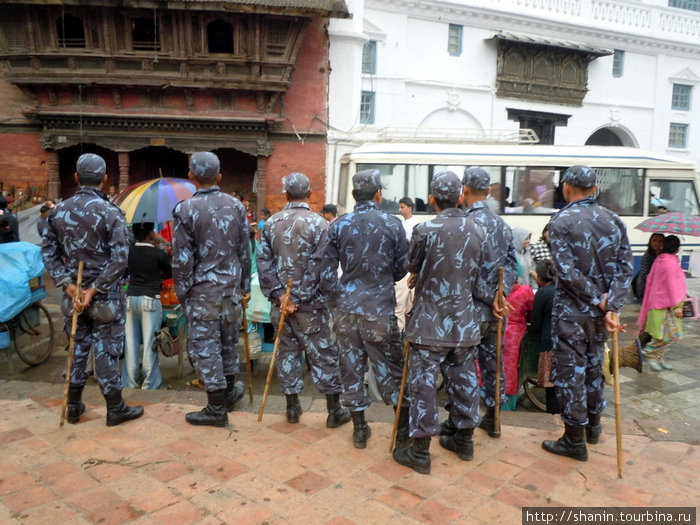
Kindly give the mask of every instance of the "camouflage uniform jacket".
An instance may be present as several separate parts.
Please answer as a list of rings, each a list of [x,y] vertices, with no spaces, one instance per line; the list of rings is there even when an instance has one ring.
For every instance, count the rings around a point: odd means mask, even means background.
[[[238,303],[242,290],[249,293],[251,264],[248,221],[245,209],[239,200],[220,191],[219,186],[212,186],[197,191],[192,197],[177,204],[173,210],[174,224],[172,269],[177,296],[181,303],[186,298],[201,302],[219,301],[224,297],[229,297]]]
[[[322,308],[325,303],[319,287],[328,226],[325,219],[312,211],[306,202],[291,202],[286,205],[284,209],[270,217],[265,223],[258,248],[257,263],[260,284],[263,294],[278,305],[285,291],[288,278],[293,278],[291,301],[299,306],[301,311]]]
[[[387,317],[394,314],[396,303],[394,289],[394,282],[399,280],[406,274],[404,264],[408,248],[408,241],[401,220],[380,210],[374,201],[356,203],[354,211],[340,217],[330,225],[322,285],[335,298],[338,311],[373,317]],[[343,273],[338,283],[337,271],[339,262]]]
[[[442,210],[436,218],[415,226],[405,267],[409,272],[417,274],[415,281],[415,301],[406,328],[406,337],[410,342],[428,346],[471,347],[480,341],[480,323],[476,317],[475,302],[477,297],[490,292],[479,274],[483,261],[482,247],[484,239],[484,231],[464,215],[463,211],[456,208]]]
[[[478,297],[476,302],[477,318],[482,321],[495,321],[492,310],[492,304],[498,290],[498,268],[503,267],[503,283],[504,295],[507,296],[516,280],[517,272],[517,261],[514,248],[512,231],[502,218],[488,207],[486,201],[482,200],[475,203],[465,211],[466,216],[482,227],[485,233],[484,252],[482,272],[482,277],[485,281],[489,291],[486,297]]]
[[[620,312],[628,291],[633,272],[632,253],[624,224],[616,214],[598,204],[592,196],[568,204],[552,218],[550,224],[551,250],[557,274],[553,316],[567,318],[604,316],[604,312],[598,307],[604,294],[608,293],[607,311]]]
[[[99,293],[106,293],[111,289],[122,285],[124,274],[127,268],[130,239],[123,211],[108,200],[106,194],[93,187],[81,186],[73,197],[59,203],[50,212],[42,246],[42,255],[46,268],[57,287],[76,282],[79,260],[84,262],[81,287],[86,288],[92,286]]]

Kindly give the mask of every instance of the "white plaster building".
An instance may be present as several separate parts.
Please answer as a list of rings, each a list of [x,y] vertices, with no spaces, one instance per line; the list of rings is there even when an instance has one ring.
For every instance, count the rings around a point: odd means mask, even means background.
[[[329,202],[337,196],[338,161],[343,154],[365,142],[400,133],[470,135],[532,127],[556,145],[611,144],[634,146],[700,163],[700,0],[351,0],[347,3],[353,19],[330,21],[330,121],[326,189]],[[525,79],[509,83],[509,71],[520,75],[522,63],[513,64],[507,47],[515,45],[517,62],[522,59],[537,75],[554,78],[559,87],[537,85]],[[587,87],[580,105],[566,83],[575,77]],[[566,63],[571,58],[584,58],[587,68]],[[529,89],[542,95],[529,98]],[[563,93],[564,104],[556,98]]]

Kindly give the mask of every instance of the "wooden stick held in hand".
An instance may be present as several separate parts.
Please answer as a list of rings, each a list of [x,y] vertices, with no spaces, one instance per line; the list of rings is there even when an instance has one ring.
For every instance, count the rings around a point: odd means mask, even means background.
[[[622,453],[622,422],[621,409],[620,390],[619,367],[619,356],[618,331],[617,329],[611,333],[612,340],[613,352],[614,395],[615,413],[616,447],[617,459],[618,478],[622,479],[622,466],[623,462]]]
[[[83,271],[84,264],[81,260],[78,265],[78,271],[75,290],[73,300],[74,304],[73,309],[71,329],[66,369],[66,377],[65,381],[63,401],[60,420],[60,428],[63,428],[67,410],[68,398],[75,342],[75,337],[77,329],[77,320],[81,312],[75,307],[75,299],[80,298],[81,292],[82,273]]]
[[[410,344],[407,339],[404,339],[403,348],[404,363],[400,388],[399,397],[397,402],[394,423],[390,441],[389,453],[393,451],[399,423],[400,415],[406,384],[409,365],[409,358]]]
[[[261,405],[259,410],[258,419],[258,423],[262,420],[271,381],[274,369],[276,357],[280,340],[281,334],[286,317],[286,313],[291,293],[293,283],[293,279],[291,277],[288,281],[286,290],[280,304],[280,320],[278,326],[273,349]]]
[[[247,311],[245,305],[242,309],[243,318],[242,323],[244,334],[244,344],[246,360],[247,376],[248,387],[249,395],[249,400],[252,405],[253,399],[252,370],[252,366],[250,354],[250,349],[248,332]]]
[[[500,421],[500,407],[501,363],[503,331],[503,319],[499,318],[497,322],[496,367],[494,402],[495,401],[494,412],[493,432],[500,435],[501,428]],[[503,267],[498,269],[498,277],[499,281],[498,288],[498,307],[503,308]]]

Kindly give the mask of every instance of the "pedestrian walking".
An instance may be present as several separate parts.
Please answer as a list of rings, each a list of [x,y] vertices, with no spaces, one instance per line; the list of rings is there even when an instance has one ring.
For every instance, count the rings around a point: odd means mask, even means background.
[[[108,200],[107,195],[99,189],[107,182],[105,160],[95,154],[87,153],[78,158],[75,179],[79,187],[74,196],[59,203],[50,211],[43,238],[42,255],[46,267],[56,287],[63,287],[64,293],[60,304],[68,335],[74,308],[80,312],[77,321],[72,366],[70,372],[67,411],[66,418],[69,423],[77,424],[86,407],[82,402],[82,392],[88,377],[87,364],[90,348],[94,345],[95,373],[107,406],[106,426],[113,426],[141,416],[144,411],[142,407],[128,407],[122,397],[122,385],[119,368],[119,359],[124,354],[125,314],[124,274],[127,268],[130,238],[122,210]],[[79,261],[84,263],[81,287],[83,292],[76,297],[76,280]]]
[[[340,217],[329,226],[327,249],[325,259],[323,285],[336,309],[334,327],[340,352],[340,364],[344,395],[344,405],[350,409],[353,422],[353,440],[355,448],[365,448],[371,432],[365,418],[365,410],[372,404],[363,384],[369,358],[380,395],[386,404],[397,405],[402,374],[403,360],[399,330],[394,311],[396,305],[393,284],[405,275],[404,264],[409,243],[399,219],[378,209],[382,199],[382,186],[379,172],[375,170],[363,170],[353,175],[353,193],[356,203],[353,211]],[[337,270],[339,263],[343,273],[339,280]],[[406,421],[408,404],[403,409]],[[401,438],[408,432],[400,433]]]
[[[415,291],[415,302],[407,324],[405,337],[412,344],[409,355],[410,437],[414,440],[411,446],[397,445],[392,454],[396,462],[428,475],[431,466],[429,449],[432,436],[440,434],[437,398],[438,374],[442,369],[448,401],[450,423],[456,429],[453,435],[441,437],[440,443],[444,448],[456,452],[462,460],[473,459],[473,433],[479,421],[479,392],[476,368],[476,346],[480,341],[480,326],[475,307],[476,296],[488,301],[493,298],[480,273],[483,257],[484,231],[456,207],[461,200],[462,187],[459,177],[451,171],[437,173],[432,179],[429,203],[438,213],[435,218],[415,226],[406,263]]]
[[[258,273],[262,292],[273,304],[271,315],[272,324],[277,327],[280,320],[280,302],[289,278],[293,279],[293,286],[279,343],[277,359],[277,374],[281,389],[286,398],[286,415],[288,423],[298,423],[301,411],[298,395],[304,387],[302,364],[304,352],[309,365],[313,382],[326,397],[328,415],[325,426],[334,428],[351,421],[350,412],[341,406],[340,397],[342,390],[340,379],[338,351],[331,334],[329,310],[320,287],[323,258],[326,248],[328,224],[324,218],[311,210],[307,200],[310,194],[309,178],[301,173],[290,173],[284,180],[283,186],[288,203],[283,209],[269,218],[263,229],[257,255]]]
[[[153,348],[156,333],[162,325],[162,308],[160,293],[162,280],[172,278],[172,269],[168,255],[147,240],[154,231],[154,223],[137,223],[132,226],[136,243],[129,250],[128,263],[129,283],[127,291],[126,322],[126,342],[124,360],[122,371],[122,384],[126,388],[158,389],[162,383],[162,375],[160,370],[158,353]],[[143,354],[139,350],[139,345],[143,345]],[[141,356],[144,362],[141,368]]]
[[[553,343],[552,366],[552,377],[565,428],[564,436],[555,441],[547,440],[542,443],[543,448],[549,452],[583,461],[587,459],[586,442],[596,444],[603,429],[599,419],[606,405],[603,396],[604,382],[602,367],[604,346],[609,332],[620,330],[619,314],[627,295],[633,272],[632,253],[624,224],[616,214],[598,204],[595,198],[597,189],[595,172],[587,166],[573,166],[567,170],[562,178],[563,193],[567,205],[551,219],[550,228],[552,253],[557,275],[552,320]]]
[[[482,277],[489,289],[488,297],[478,297],[475,303],[477,315],[480,325],[480,342],[477,348],[479,365],[483,384],[482,399],[486,407],[486,412],[478,427],[484,429],[492,438],[500,437],[500,430],[495,428],[494,417],[496,398],[495,394],[496,374],[496,349],[498,326],[498,316],[504,317],[509,313],[507,301],[502,309],[498,306],[499,268],[503,268],[503,283],[504,297],[509,293],[516,279],[517,267],[512,231],[502,218],[488,207],[486,201],[490,186],[490,174],[482,168],[467,168],[462,179],[463,193],[463,204],[466,209],[466,216],[478,224],[488,234],[485,239],[483,253]],[[505,381],[500,381],[499,403],[505,403]],[[448,433],[452,431],[449,419],[443,425],[443,432]]]
[[[682,317],[684,300],[687,296],[687,287],[684,274],[677,255],[680,248],[680,239],[674,235],[664,236],[661,253],[655,258],[647,277],[645,291],[637,324],[644,334],[648,334],[648,339],[643,346],[642,352],[645,360],[652,371],[672,370],[672,366],[665,361],[665,356],[669,345],[679,339],[683,333]]]
[[[227,412],[234,410],[237,401],[243,397],[245,390],[244,382],[235,380],[239,370],[238,339],[241,326],[242,305],[246,305],[249,298],[251,270],[249,235],[249,224],[244,207],[239,200],[220,191],[219,185],[221,178],[219,158],[211,152],[197,152],[191,156],[188,176],[198,189],[192,197],[179,203],[173,211],[174,224],[172,265],[177,298],[183,306],[188,322],[189,354],[207,394],[207,405],[203,410],[186,414],[187,422],[194,425],[226,426],[228,422]]]

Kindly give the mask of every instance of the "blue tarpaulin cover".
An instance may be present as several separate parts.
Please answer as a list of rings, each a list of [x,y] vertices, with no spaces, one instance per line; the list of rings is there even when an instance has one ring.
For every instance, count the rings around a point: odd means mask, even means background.
[[[19,313],[31,303],[31,295],[29,280],[43,274],[44,266],[41,257],[41,251],[40,247],[27,242],[0,243],[0,322],[8,321]]]

